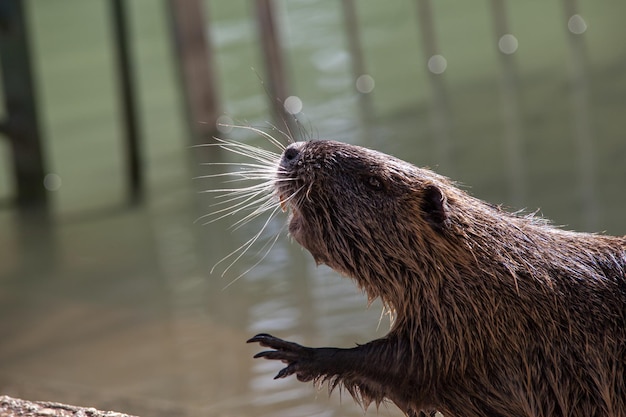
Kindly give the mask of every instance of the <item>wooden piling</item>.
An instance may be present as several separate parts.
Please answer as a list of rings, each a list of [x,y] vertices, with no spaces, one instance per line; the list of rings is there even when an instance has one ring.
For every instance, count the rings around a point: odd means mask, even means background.
[[[507,14],[505,0],[490,0],[495,38],[495,46],[499,58],[501,74],[500,81],[500,88],[504,129],[505,155],[507,161],[511,206],[518,208],[522,208],[526,199],[526,186],[523,151],[523,133],[519,87],[517,69],[513,52],[501,50],[500,43],[505,35],[511,35]]]
[[[129,201],[133,204],[140,202],[144,193],[143,174],[141,152],[141,137],[139,117],[139,113],[137,109],[136,88],[133,75],[133,62],[130,43],[130,31],[125,2],[124,0],[113,0],[110,4],[113,26],[113,30],[115,57],[118,80],[122,123],[124,132],[124,142],[126,154],[126,168],[128,180],[128,191]]]
[[[283,51],[279,34],[279,29],[275,15],[274,4],[272,0],[258,0],[254,2],[256,9],[256,13],[259,35],[259,39],[263,53],[263,57],[265,65],[266,91],[269,97],[271,110],[275,125],[280,129],[285,129],[290,136],[295,139],[297,135],[296,120],[294,115],[290,114],[285,110],[284,105],[285,100],[289,97],[289,85],[287,73],[284,60]]]
[[[451,142],[450,126],[452,122],[451,114],[448,101],[447,93],[442,73],[436,73],[429,67],[427,70],[432,99],[430,112],[431,128],[435,144],[437,164],[449,175],[453,175],[452,169]],[[432,58],[440,54],[434,24],[434,18],[432,8],[431,0],[417,0],[418,28],[420,32],[423,55],[424,62],[429,63]]]
[[[205,11],[201,0],[167,0],[171,18],[170,23],[174,41],[173,47],[185,104],[188,128],[193,145],[207,143],[217,133],[216,124],[219,114],[218,93],[215,81],[216,77],[214,59],[211,49],[211,45]]]
[[[361,41],[361,36],[358,21],[355,0],[342,0],[342,6],[348,46],[349,51],[354,85],[352,86],[358,95],[359,106],[362,125],[367,127],[374,118],[374,110],[370,94],[358,91],[356,85],[357,80],[362,76],[367,74]],[[365,137],[367,138],[367,128]]]
[[[563,0],[564,19],[566,23],[564,27],[567,31],[567,35],[569,50],[569,86],[574,136],[578,153],[580,190],[580,199],[584,214],[583,225],[586,230],[592,231],[597,229],[599,210],[595,188],[595,161],[589,100],[589,80],[587,68],[587,57],[584,39],[584,30],[575,26],[585,24],[578,12],[577,0]],[[578,16],[579,22],[571,21]]]
[[[20,207],[46,207],[48,203],[47,193],[43,183],[46,172],[46,163],[36,103],[36,92],[32,66],[27,17],[24,8],[27,3],[20,0],[3,0],[0,9],[0,64],[6,113],[6,118],[1,124],[1,131],[9,140],[12,157],[15,182],[15,200]]]

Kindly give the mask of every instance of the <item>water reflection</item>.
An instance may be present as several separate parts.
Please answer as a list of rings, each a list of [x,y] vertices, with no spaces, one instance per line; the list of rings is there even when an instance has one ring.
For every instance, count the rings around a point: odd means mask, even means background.
[[[355,295],[354,285],[324,269],[316,269],[303,251],[285,239],[278,242],[269,260],[223,290],[227,282],[250,267],[254,257],[242,258],[223,278],[206,273],[219,256],[238,246],[242,237],[262,226],[262,218],[233,233],[224,222],[202,229],[193,225],[197,207],[195,201],[173,197],[154,201],[147,207],[74,222],[57,221],[57,242],[48,246],[58,248],[58,263],[37,264],[25,257],[13,265],[4,265],[2,316],[0,322],[4,341],[0,346],[2,391],[34,398],[112,407],[139,414],[190,415],[200,412],[210,415],[362,415],[350,400],[338,406],[338,395],[330,401],[323,389],[319,394],[312,386],[292,380],[273,381],[276,363],[251,360],[256,347],[245,345],[245,340],[258,331],[272,332],[311,344],[327,342],[350,345],[374,335],[378,316],[375,306],[367,312],[365,298]],[[11,248],[23,255],[35,249],[39,255],[46,252],[37,239],[28,238],[29,248]],[[3,236],[3,247],[15,245],[18,241]],[[22,267],[33,264],[42,267],[29,272]]]

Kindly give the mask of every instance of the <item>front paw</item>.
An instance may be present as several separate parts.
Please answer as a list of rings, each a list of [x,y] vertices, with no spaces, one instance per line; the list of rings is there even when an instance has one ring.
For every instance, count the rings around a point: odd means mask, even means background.
[[[288,342],[267,334],[258,334],[246,342],[249,343],[258,343],[262,346],[274,349],[257,353],[253,358],[263,358],[273,360],[279,360],[288,365],[277,373],[274,379],[284,378],[295,373],[299,380],[304,382],[313,380],[319,378],[320,374],[315,369],[315,349],[302,346],[292,342]]]

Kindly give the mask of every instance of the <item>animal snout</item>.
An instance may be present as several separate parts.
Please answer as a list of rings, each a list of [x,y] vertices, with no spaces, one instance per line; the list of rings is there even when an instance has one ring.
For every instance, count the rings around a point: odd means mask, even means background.
[[[281,167],[285,169],[292,169],[300,162],[301,151],[306,142],[295,142],[287,147],[284,151],[280,163]]]

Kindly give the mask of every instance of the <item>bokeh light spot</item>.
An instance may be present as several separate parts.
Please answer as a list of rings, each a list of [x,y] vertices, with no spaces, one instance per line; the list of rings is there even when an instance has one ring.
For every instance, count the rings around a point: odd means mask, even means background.
[[[287,112],[294,115],[299,113],[302,111],[303,105],[303,104],[300,98],[296,96],[290,96],[285,99],[284,103],[284,107]]]
[[[583,34],[587,29],[587,25],[585,21],[580,15],[576,14],[572,16],[571,16],[568,22],[568,28],[572,34]]]
[[[440,74],[444,72],[446,70],[447,66],[447,62],[445,58],[441,55],[433,55],[428,61],[428,70],[435,74]]]
[[[500,51],[505,54],[512,54],[516,52],[518,48],[518,40],[514,35],[510,34],[505,34],[499,39],[498,46]]]
[[[62,181],[61,177],[57,174],[52,173],[48,173],[44,178],[43,183],[44,187],[49,191],[56,191],[60,189],[62,185]]]
[[[366,94],[372,92],[375,86],[375,83],[374,78],[367,74],[363,74],[358,77],[356,81],[356,88],[360,93],[364,93]]]

